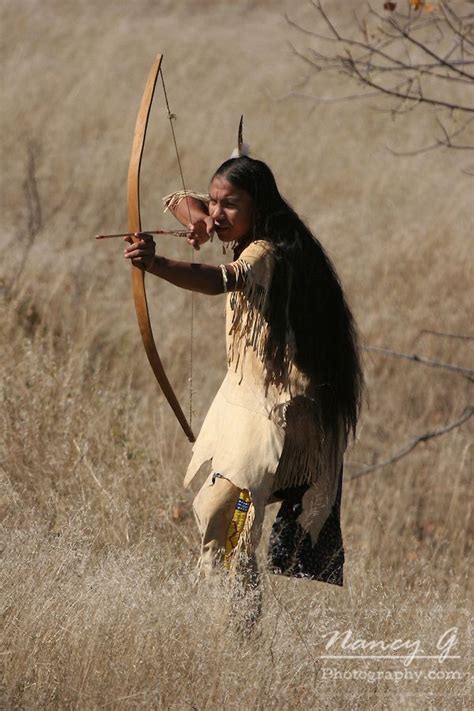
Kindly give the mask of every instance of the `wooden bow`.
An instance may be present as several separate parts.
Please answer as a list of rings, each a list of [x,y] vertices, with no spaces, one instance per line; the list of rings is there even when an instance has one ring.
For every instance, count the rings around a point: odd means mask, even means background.
[[[140,201],[139,187],[140,181],[140,169],[148,121],[156,84],[160,69],[163,56],[158,53],[150,69],[137,117],[128,172],[127,194],[128,210],[128,229],[131,234],[141,232]],[[137,319],[145,350],[149,361],[159,385],[190,442],[196,441],[194,435],[165,372],[155,344],[150,320],[145,287],[145,270],[140,266],[132,264],[132,287]],[[132,236],[133,241],[138,243],[139,237]]]

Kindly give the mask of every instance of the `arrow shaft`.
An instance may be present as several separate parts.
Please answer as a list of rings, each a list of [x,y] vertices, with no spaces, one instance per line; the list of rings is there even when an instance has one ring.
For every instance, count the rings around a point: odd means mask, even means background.
[[[95,239],[103,239],[125,237],[131,237],[138,236],[142,234],[164,234],[177,236],[182,237],[186,237],[188,234],[188,232],[184,230],[178,230],[174,231],[170,230],[143,230],[135,233],[131,232],[111,234],[96,235]]]

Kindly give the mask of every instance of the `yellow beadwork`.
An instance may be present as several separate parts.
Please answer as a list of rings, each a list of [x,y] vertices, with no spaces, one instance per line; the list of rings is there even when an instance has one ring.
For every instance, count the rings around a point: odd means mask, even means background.
[[[240,536],[244,528],[251,500],[249,490],[243,489],[240,493],[228,531],[224,557],[224,565],[228,570],[231,564],[233,553],[238,544]]]

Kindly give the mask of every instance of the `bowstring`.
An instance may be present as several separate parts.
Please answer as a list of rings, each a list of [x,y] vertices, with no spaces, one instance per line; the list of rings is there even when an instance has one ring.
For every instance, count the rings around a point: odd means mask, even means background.
[[[180,177],[189,217],[189,223],[192,223],[191,211],[188,199],[188,193],[185,181],[173,122],[176,117],[171,111],[162,69],[160,66],[160,74],[168,117],[176,156],[179,170]],[[190,322],[189,375],[188,381],[189,383],[189,424],[192,429],[193,409],[193,354],[194,332],[194,292],[191,290]],[[194,249],[191,245],[192,255],[192,263],[195,264],[195,258]]]

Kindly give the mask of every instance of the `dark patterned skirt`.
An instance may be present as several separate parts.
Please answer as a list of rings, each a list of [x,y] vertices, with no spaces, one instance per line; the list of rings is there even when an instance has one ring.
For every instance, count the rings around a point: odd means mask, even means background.
[[[313,544],[310,533],[304,530],[297,520],[302,511],[302,499],[309,486],[305,485],[282,489],[274,494],[282,503],[273,525],[270,537],[268,553],[268,563],[272,573],[330,583],[343,586],[344,551],[340,523],[340,513],[343,471],[341,467],[337,493],[334,505],[319,534],[317,541]]]

